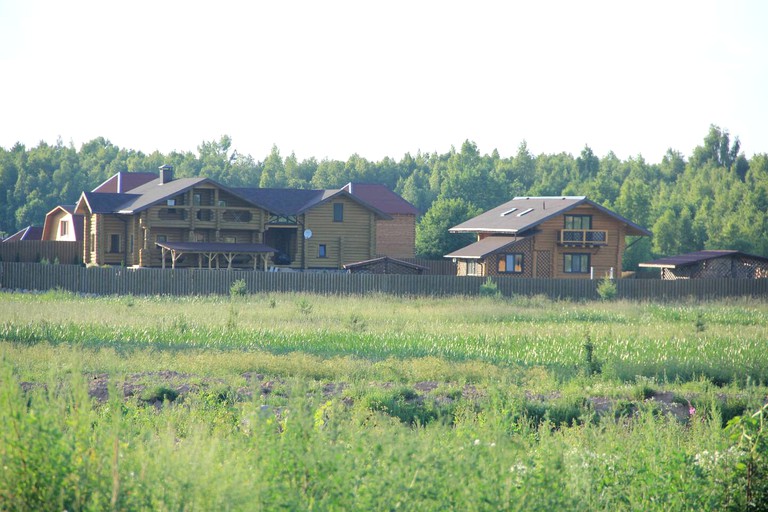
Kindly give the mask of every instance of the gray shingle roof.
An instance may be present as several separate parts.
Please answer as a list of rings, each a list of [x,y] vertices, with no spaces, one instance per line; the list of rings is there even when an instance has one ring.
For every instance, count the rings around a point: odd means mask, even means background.
[[[516,244],[525,240],[527,237],[493,236],[489,236],[483,239],[444,256],[446,258],[471,259],[481,259],[492,253],[506,249],[512,248]]]
[[[651,236],[650,231],[607,209],[582,196],[545,196],[543,197],[518,197],[456,226],[452,227],[449,231],[454,233],[467,232],[475,232],[521,234],[551,218],[565,213],[583,204],[587,204],[628,225],[627,234],[635,236]]]

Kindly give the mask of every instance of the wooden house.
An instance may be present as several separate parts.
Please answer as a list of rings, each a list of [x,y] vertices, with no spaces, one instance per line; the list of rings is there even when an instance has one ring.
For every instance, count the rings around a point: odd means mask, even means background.
[[[392,219],[377,219],[376,224],[376,246],[378,255],[393,258],[415,258],[415,233],[416,219],[420,212],[416,207],[383,185],[377,184],[349,183],[341,188],[390,216]]]
[[[768,278],[768,258],[753,255],[734,250],[705,250],[664,258],[639,264],[640,267],[660,269],[661,279],[667,280],[721,278],[730,278],[751,279]]]
[[[457,262],[457,275],[500,276],[535,278],[601,278],[605,276],[620,277],[626,236],[651,236],[648,230],[582,196],[571,197],[518,197],[450,229],[452,233],[477,233],[477,242],[444,256]]]
[[[230,188],[206,178],[190,178],[174,179],[171,166],[163,166],[159,177],[137,184],[129,178],[111,179],[100,186],[102,191],[83,193],[74,211],[84,217],[83,261],[87,264],[150,267],[178,266],[219,267],[223,265],[265,269],[276,266],[297,269],[341,269],[343,264],[373,258],[376,254],[376,221],[390,216],[344,190],[317,190]],[[133,183],[128,189],[119,187],[125,182]]]

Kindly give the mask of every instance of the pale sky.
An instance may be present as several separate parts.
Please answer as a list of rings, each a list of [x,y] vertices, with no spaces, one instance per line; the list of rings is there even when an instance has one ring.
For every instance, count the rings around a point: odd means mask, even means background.
[[[470,139],[485,154],[497,149],[502,157],[513,156],[524,139],[533,154],[566,152],[577,155],[587,143],[599,157],[613,151],[623,159],[641,154],[648,162],[659,162],[669,146],[688,157],[714,123],[741,139],[744,154],[768,153],[768,1],[471,1],[295,1],[57,0],[0,0],[0,146],[9,149],[17,140],[32,148],[42,141],[81,144],[101,135],[122,148],[151,152],[195,151],[199,143],[230,135],[235,149],[262,161],[275,143],[283,156],[346,159],[355,153],[370,160],[401,159],[405,153],[444,153]]]

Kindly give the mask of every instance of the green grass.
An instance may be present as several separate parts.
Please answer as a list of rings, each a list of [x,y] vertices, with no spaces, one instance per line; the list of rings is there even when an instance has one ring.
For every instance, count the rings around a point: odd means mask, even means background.
[[[748,418],[765,404],[768,357],[766,351],[768,303],[758,301],[664,304],[616,302],[574,303],[535,298],[409,299],[389,297],[325,297],[295,294],[210,298],[81,297],[55,291],[44,295],[0,294],[0,510],[276,510],[556,510],[757,510],[768,504],[762,480],[768,469],[768,461],[752,440],[765,438],[761,422]],[[680,421],[649,397],[663,390],[686,409],[695,406],[695,415]],[[111,398],[99,403],[87,395],[91,378],[108,374]],[[124,382],[142,386],[128,399],[118,396]],[[598,411],[593,398],[612,405]],[[724,424],[735,416],[733,429]]]

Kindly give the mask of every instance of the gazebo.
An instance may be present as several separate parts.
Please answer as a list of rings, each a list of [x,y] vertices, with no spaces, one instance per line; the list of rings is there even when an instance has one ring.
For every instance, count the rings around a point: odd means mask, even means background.
[[[276,249],[263,244],[218,243],[212,242],[157,242],[156,245],[162,249],[162,268],[166,268],[166,254],[170,252],[171,260],[171,268],[175,269],[177,261],[185,254],[196,254],[198,258],[198,267],[203,269],[203,259],[207,259],[207,269],[220,268],[218,256],[222,256],[227,262],[227,269],[231,269],[234,259],[240,255],[246,255],[253,258],[253,270],[258,270],[259,261],[263,261],[263,269],[266,270],[269,264],[270,255],[276,253]]]

